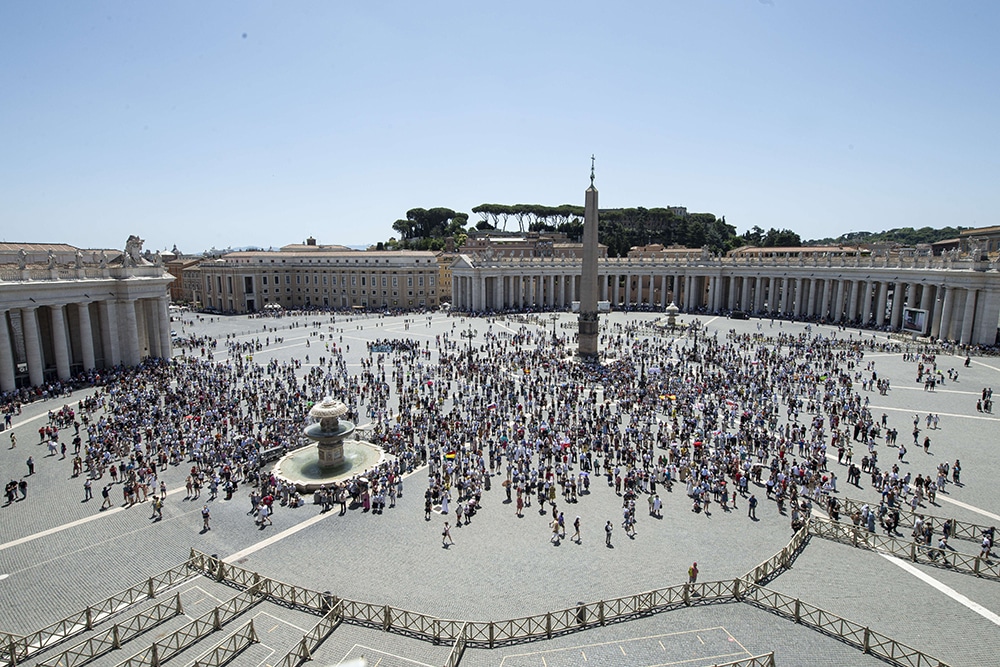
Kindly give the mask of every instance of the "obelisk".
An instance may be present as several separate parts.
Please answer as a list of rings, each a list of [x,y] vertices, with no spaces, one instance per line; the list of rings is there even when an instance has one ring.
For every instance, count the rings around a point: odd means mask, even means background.
[[[592,155],[591,183],[585,194],[585,207],[583,241],[583,256],[580,289],[580,300],[578,342],[578,355],[583,358],[596,359],[598,355],[598,337],[599,333],[598,318],[598,192],[594,185],[594,158]]]

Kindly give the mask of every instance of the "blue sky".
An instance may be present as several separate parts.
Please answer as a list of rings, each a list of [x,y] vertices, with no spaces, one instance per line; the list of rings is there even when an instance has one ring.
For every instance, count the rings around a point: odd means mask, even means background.
[[[362,244],[390,238],[392,222],[414,207],[444,206],[467,212],[480,203],[582,204],[593,152],[602,207],[678,205],[723,216],[741,232],[753,226],[790,228],[809,238],[902,226],[1000,225],[1000,130],[997,122],[1000,6],[998,2],[678,0],[607,2],[57,2],[8,1],[0,4],[0,240],[65,242],[85,247],[120,247],[131,232],[146,238],[146,247],[200,251],[212,246],[283,245],[313,235],[323,243]]]

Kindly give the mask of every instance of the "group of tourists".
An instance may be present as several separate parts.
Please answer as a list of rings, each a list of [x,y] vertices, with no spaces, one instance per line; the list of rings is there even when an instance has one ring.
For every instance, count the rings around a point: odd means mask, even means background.
[[[621,502],[620,526],[635,540],[643,502],[650,517],[684,508],[711,517],[713,504],[729,515],[742,502],[755,520],[759,493],[797,528],[816,506],[836,514],[839,474],[858,487],[865,472],[886,507],[871,510],[883,527],[891,525],[893,509],[922,507],[959,478],[960,463],[933,463],[884,462],[884,447],[894,447],[896,430],[869,409],[870,396],[892,390],[870,355],[905,353],[901,345],[868,335],[713,332],[696,327],[670,332],[639,323],[610,325],[601,335],[602,364],[579,362],[571,336],[555,339],[543,320],[492,318],[482,323],[475,345],[466,320],[450,315],[451,331],[424,340],[382,337],[368,344],[358,369],[347,364],[341,318],[294,320],[285,312],[282,328],[305,329],[321,348],[317,362],[262,360],[271,346],[286,341],[275,325],[247,336],[224,339],[190,335],[173,361],[152,360],[100,374],[87,396],[52,409],[39,437],[72,461],[72,476],[83,479],[86,502],[97,484],[108,507],[118,486],[125,507],[153,500],[153,519],[162,518],[168,476],[184,479],[186,501],[206,504],[241,492],[251,499],[250,515],[262,528],[271,524],[277,507],[301,507],[308,501],[294,486],[266,471],[267,453],[299,447],[310,403],[327,394],[345,400],[348,420],[370,420],[365,437],[392,456],[375,469],[317,491],[311,500],[323,510],[354,508],[374,516],[397,505],[406,475],[426,464],[426,484],[421,492],[427,521],[437,513],[450,521],[445,531],[469,525],[487,503],[507,504],[520,517],[528,507],[550,525],[554,541],[565,539],[567,515],[576,515],[574,541],[580,542],[591,492],[614,493]],[[906,352],[918,382],[944,380],[935,355]],[[689,497],[686,504],[669,498],[675,486]],[[938,428],[939,416],[928,414],[927,427]],[[608,519],[601,515],[588,523],[598,527]],[[949,381],[957,381],[957,371],[948,368]],[[227,356],[215,361],[221,343]],[[868,515],[855,522],[871,525]]]

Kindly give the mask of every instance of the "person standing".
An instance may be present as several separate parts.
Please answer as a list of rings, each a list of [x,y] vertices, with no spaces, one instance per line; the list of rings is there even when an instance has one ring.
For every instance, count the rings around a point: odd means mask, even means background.
[[[89,478],[84,481],[84,487],[85,495],[84,502],[89,501],[92,497],[92,483]]]
[[[442,545],[446,547],[454,544],[454,542],[450,532],[450,528],[449,523],[445,520],[442,535]]]
[[[29,456],[26,463],[28,470],[28,476],[34,475],[34,464],[33,457]]]
[[[210,511],[207,504],[202,507],[201,513],[203,520],[203,531],[207,531],[211,529],[210,526]]]
[[[580,544],[582,541],[580,530],[581,524],[581,519],[578,515],[574,521],[574,527],[575,531],[572,537],[573,540]]]
[[[756,513],[756,509],[758,502],[755,495],[751,494],[748,503],[749,508],[748,511],[748,517],[754,520],[757,520]]]
[[[606,547],[612,547],[612,540],[613,526],[612,521],[608,520],[605,527],[606,535]]]
[[[16,448],[16,435],[12,432],[10,435],[11,447],[10,446],[11,449]]]
[[[692,566],[689,567],[688,572],[688,584],[696,584],[699,571],[698,569],[697,562],[693,562]]]

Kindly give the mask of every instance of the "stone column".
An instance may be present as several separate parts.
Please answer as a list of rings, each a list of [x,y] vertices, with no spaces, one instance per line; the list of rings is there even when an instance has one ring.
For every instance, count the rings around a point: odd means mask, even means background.
[[[890,319],[890,326],[894,329],[899,329],[901,325],[902,313],[902,309],[905,297],[905,284],[901,281],[897,281],[895,284]]]
[[[69,352],[64,311],[64,305],[49,305],[51,319],[52,335],[52,342],[58,378],[62,380],[69,380],[70,374]]]
[[[951,331],[953,327],[952,317],[952,312],[954,308],[955,296],[955,288],[950,287],[946,287],[943,303],[940,330],[940,338],[943,340],[953,340],[951,336]]]
[[[124,335],[122,361],[127,365],[134,366],[140,362],[139,337],[136,312],[136,299],[126,299],[121,305],[121,311],[124,327]]]
[[[888,283],[885,281],[878,281],[878,293],[876,302],[875,325],[880,326],[884,325],[886,318],[886,310],[888,290]]]
[[[803,309],[803,303],[804,299],[803,295],[804,279],[800,277],[795,279],[794,311],[794,317],[797,318],[801,317]]]
[[[809,288],[806,317],[811,317],[815,315],[815,306],[817,287],[817,280],[813,277],[809,279]]]
[[[15,390],[15,379],[16,375],[9,329],[7,311],[0,311],[0,391],[8,392]]]
[[[934,304],[933,312],[931,318],[930,338],[934,339],[939,339],[941,333],[942,315],[944,304],[944,300],[950,288],[943,286],[935,288],[936,298]]]
[[[117,302],[106,300],[98,302],[102,339],[102,347],[106,366],[112,367],[122,363],[122,354],[118,329]]]
[[[92,325],[90,316],[89,303],[84,302],[77,304],[83,366],[85,371],[93,369],[96,365]]]
[[[930,312],[932,304],[932,298],[933,286],[925,283],[922,283],[921,288],[920,309]]]
[[[44,375],[44,369],[40,341],[36,306],[22,309],[21,314],[26,356],[29,374],[29,380],[32,386],[38,386],[43,383]]]
[[[906,307],[911,308],[916,308],[917,303],[916,296],[917,291],[918,283],[907,283],[907,292]]]
[[[786,276],[781,279],[782,286],[781,309],[781,313],[785,315],[789,314],[791,309],[791,300],[792,294],[791,279]]]
[[[966,295],[964,313],[962,321],[960,344],[969,344],[971,341],[975,316],[975,308],[978,290],[974,289],[966,289]]]
[[[858,315],[859,288],[860,286],[859,281],[854,280],[849,281],[849,295],[847,312],[848,316],[848,321],[852,322],[857,319]]]
[[[1000,293],[995,289],[982,289],[978,301],[979,321],[974,334],[973,342],[978,344],[991,345],[996,341],[998,321],[1000,317]]]
[[[747,312],[752,312],[753,309],[750,303],[750,296],[751,280],[748,276],[744,276],[740,279],[742,280],[740,301],[739,306],[742,311]]]
[[[158,309],[159,341],[160,346],[159,353],[160,358],[168,360],[172,357],[172,342],[170,334],[169,305],[169,301],[168,297],[164,296],[157,300]]]
[[[758,275],[755,280],[753,304],[752,312],[759,313],[762,311],[764,302],[764,289],[763,287],[764,279]]]
[[[871,281],[867,280],[862,283],[861,302],[861,310],[862,324],[866,326],[869,321],[871,316]]]

